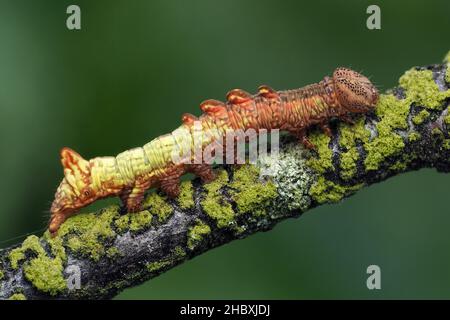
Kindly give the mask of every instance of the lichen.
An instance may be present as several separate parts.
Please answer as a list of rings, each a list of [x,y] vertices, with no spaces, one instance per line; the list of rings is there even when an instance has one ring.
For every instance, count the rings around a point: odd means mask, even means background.
[[[116,227],[119,233],[122,233],[128,230],[129,228],[130,214],[126,214],[124,215],[123,215],[117,219],[115,219],[114,224]]]
[[[208,235],[211,231],[211,228],[206,224],[200,220],[197,220],[195,225],[193,227],[189,228],[187,245],[190,250],[192,250],[203,240],[204,236]]]
[[[416,125],[419,125],[423,123],[430,115],[430,114],[427,110],[423,109],[417,115],[412,118],[412,122]]]
[[[44,236],[50,245],[53,257],[54,258],[49,257],[42,246],[39,237],[32,235],[24,240],[21,247],[11,250],[9,257],[12,269],[18,269],[19,263],[27,258],[26,253],[30,251],[32,258],[24,264],[23,269],[25,278],[33,284],[40,291],[54,295],[62,291],[66,288],[66,283],[63,276],[63,267],[66,257],[65,251],[60,240],[49,241],[48,236]]]
[[[450,139],[445,139],[443,142],[442,147],[447,150],[450,150]]]
[[[341,152],[340,163],[341,170],[340,174],[342,179],[347,180],[353,178],[356,173],[357,164],[356,163],[359,157],[359,153],[357,149],[357,142],[367,143],[370,137],[370,131],[365,128],[364,119],[363,117],[359,117],[354,125],[347,125],[344,123],[339,123],[339,144],[343,151]]]
[[[4,277],[4,273],[1,269],[0,271],[0,279],[1,281]]]
[[[156,215],[158,217],[158,221],[160,222],[164,222],[173,212],[173,208],[169,205],[167,201],[167,197],[159,195],[158,193],[154,192],[149,194],[146,198],[143,203],[143,207],[147,209],[151,212],[152,215]]]
[[[421,138],[421,134],[417,132],[411,132],[410,134],[409,132],[408,138],[409,142],[413,142],[419,140]]]
[[[186,255],[186,253],[182,247],[178,246],[176,246],[169,255],[162,259],[157,261],[147,263],[146,265],[145,265],[148,272],[154,273],[166,267],[174,265],[176,262],[185,259]],[[123,287],[122,285],[121,288]]]
[[[363,183],[348,186],[342,185],[337,184],[332,181],[326,179],[322,176],[319,176],[315,184],[311,185],[310,194],[314,200],[320,204],[328,202],[337,202],[349,195],[355,192],[363,186]]]
[[[389,167],[390,170],[398,171],[402,171],[406,169],[407,167],[407,163],[404,163],[406,162],[398,160],[400,161],[398,161]]]
[[[408,101],[413,102],[417,105],[423,106],[430,109],[438,109],[442,108],[443,102],[446,98],[450,97],[450,90],[444,91],[440,91],[433,78],[433,74],[431,70],[419,70],[411,69],[404,74],[399,80],[399,85],[405,89],[406,96]]]
[[[25,295],[20,293],[16,293],[12,295],[7,299],[10,300],[27,300]]]
[[[167,266],[171,265],[171,262],[166,260],[161,260],[163,261],[159,261],[146,264],[146,267],[149,272],[154,272],[158,271]]]
[[[388,157],[398,154],[402,151],[405,145],[403,139],[394,129],[407,129],[407,116],[409,112],[409,107],[410,103],[406,100],[400,100],[391,94],[385,95],[381,95],[375,112],[380,120],[376,125],[378,135],[373,140],[366,143],[364,145],[367,155],[364,161],[366,170],[377,170],[382,162]]]
[[[225,199],[221,193],[221,189],[228,183],[228,173],[222,169],[217,172],[217,178],[211,182],[204,185],[206,192],[206,196],[201,202],[202,207],[205,213],[214,220],[219,228],[231,227],[235,225],[235,213],[232,208],[231,204]]]
[[[174,255],[175,259],[181,259],[185,257],[186,255],[186,253],[184,249],[180,246],[176,246],[174,249]]]
[[[111,247],[109,248],[108,248],[106,252],[106,256],[111,259],[113,259],[119,256],[120,256],[120,252],[118,248],[116,247]]]
[[[30,252],[37,256],[46,255],[46,253],[44,249],[41,245],[37,236],[31,235],[24,240],[21,246],[10,251],[9,258],[12,269],[16,270],[19,266],[19,263],[26,258],[26,252]]]
[[[65,290],[67,286],[66,282],[63,276],[63,265],[59,258],[52,259],[47,256],[38,256],[37,258],[33,259],[23,267],[25,278],[31,282],[37,289],[43,292],[49,293],[50,295],[54,295]]]
[[[278,195],[277,200],[270,209],[270,214],[273,219],[284,215],[294,210],[302,212],[310,207],[311,199],[308,192],[311,185],[315,178],[314,172],[308,165],[308,159],[310,155],[310,151],[306,150],[303,146],[295,141],[286,144],[283,152],[279,153],[271,153],[258,158],[258,166],[260,170],[260,175],[262,179],[269,179],[276,187]]]
[[[236,204],[237,214],[250,213],[255,216],[260,216],[266,214],[266,210],[273,199],[275,199],[277,195],[276,186],[270,181],[263,181],[259,179],[260,177],[259,170],[256,166],[250,165],[244,165],[234,170],[233,180],[229,185],[230,189],[229,192]]]
[[[191,181],[183,181],[180,185],[180,193],[177,200],[180,207],[180,208],[185,209],[190,209],[194,207],[195,205],[193,197],[194,193],[193,192],[193,186]]]
[[[318,173],[323,173],[327,171],[332,169],[333,165],[332,164],[332,151],[329,147],[330,137],[316,130],[312,133],[308,137],[311,142],[315,145],[317,153],[318,153],[318,157],[311,157],[308,162],[308,165]]]
[[[138,213],[129,213],[129,222],[130,220],[129,226],[129,230],[132,231],[138,231],[143,229],[151,224],[152,220],[152,214],[147,210],[145,210]]]
[[[112,222],[120,217],[118,206],[110,206],[95,214],[91,213],[80,213],[70,218],[63,224],[58,232],[58,237],[64,239],[68,247],[74,252],[90,257],[92,260],[97,261],[105,254],[106,250],[103,242],[108,239],[112,239],[116,234],[112,227]]]

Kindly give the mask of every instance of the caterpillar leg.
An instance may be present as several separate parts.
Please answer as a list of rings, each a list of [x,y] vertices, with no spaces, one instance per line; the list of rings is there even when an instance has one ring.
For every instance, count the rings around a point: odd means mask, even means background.
[[[182,164],[181,166],[174,167],[174,169],[167,173],[167,175],[160,180],[160,189],[170,198],[177,198],[180,192],[179,186],[180,184],[180,177],[184,174],[186,170]]]
[[[120,194],[120,198],[121,198],[123,206],[126,208],[127,212],[131,212],[133,213],[142,211],[142,204],[144,197],[145,192],[149,187],[149,182],[138,182],[131,188],[127,189]]]
[[[170,198],[176,198],[179,194],[180,192],[179,183],[180,185],[179,176],[175,176],[177,177],[171,177],[165,178],[160,181],[160,187],[163,192]]]
[[[338,118],[342,121],[351,125],[354,125],[355,123],[353,119],[352,119],[350,115],[346,114],[343,115]]]
[[[300,143],[302,143],[307,149],[314,150],[316,149],[316,146],[310,141],[309,140],[306,135],[307,132],[306,129],[300,129],[302,130],[291,131],[291,133],[295,136],[296,136]]]
[[[320,124],[320,126],[321,129],[324,133],[325,134],[329,137],[333,136],[332,135],[332,133],[330,127],[328,123],[324,123]]]

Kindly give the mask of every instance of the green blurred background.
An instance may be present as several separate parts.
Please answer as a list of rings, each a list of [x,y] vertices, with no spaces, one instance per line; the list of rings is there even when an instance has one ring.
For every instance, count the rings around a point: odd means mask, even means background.
[[[401,73],[413,66],[440,62],[450,47],[448,39],[450,6],[449,0],[437,1],[201,1],[164,0],[158,1],[10,1],[0,0],[0,234],[1,248],[20,240],[6,240],[46,226],[50,202],[62,175],[58,152],[62,146],[72,147],[87,158],[102,155],[114,155],[128,148],[142,145],[153,138],[176,128],[184,111],[199,115],[198,103],[207,98],[223,99],[227,90],[238,87],[254,93],[259,84],[268,84],[278,89],[294,88],[319,80],[338,66],[349,66],[370,76],[382,90],[395,86]],[[450,212],[448,201],[450,177],[430,169],[401,175],[366,189],[338,205],[327,205],[308,212],[299,219],[284,221],[269,232],[261,233],[210,251],[138,287],[126,290],[117,298],[244,298],[248,299],[311,298],[450,298]],[[78,3],[82,12],[82,31],[69,31],[66,27],[66,7]],[[372,264],[380,265],[382,273],[382,290],[370,291],[366,288],[366,267]],[[366,9],[371,3],[381,6],[382,30],[369,31],[366,27]]]

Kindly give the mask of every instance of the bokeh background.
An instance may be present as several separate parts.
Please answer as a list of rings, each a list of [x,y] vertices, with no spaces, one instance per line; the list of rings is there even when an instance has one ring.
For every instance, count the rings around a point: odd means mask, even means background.
[[[227,90],[238,87],[254,93],[259,84],[268,84],[278,89],[294,88],[319,80],[338,66],[349,66],[370,76],[382,90],[395,86],[401,73],[413,66],[440,62],[449,49],[450,1],[322,1],[213,1],[209,0],[111,1],[46,1],[0,0],[0,202],[0,247],[6,247],[22,239],[10,239],[46,227],[50,202],[62,176],[58,154],[61,147],[70,146],[87,158],[102,155],[114,155],[126,149],[142,145],[156,136],[170,131],[180,123],[180,115],[186,111],[199,115],[198,103],[207,98],[223,99]],[[210,251],[138,287],[125,290],[118,298],[162,299],[171,298],[301,299],[310,298],[450,298],[450,208],[448,203],[450,176],[430,169],[405,174],[365,189],[340,204],[323,206],[307,213],[300,218],[284,221],[269,232],[257,234]],[[69,31],[66,27],[66,7],[71,4],[80,5],[82,13],[82,31]],[[380,265],[382,273],[382,290],[370,291],[366,288],[366,267],[372,264]],[[371,3],[381,6],[382,29],[373,31],[366,29],[366,9]]]

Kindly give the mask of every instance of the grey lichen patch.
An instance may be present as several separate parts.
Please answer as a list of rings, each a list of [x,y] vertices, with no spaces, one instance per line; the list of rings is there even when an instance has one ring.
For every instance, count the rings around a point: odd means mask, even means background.
[[[271,214],[275,213],[280,214],[286,213],[290,211],[298,210],[302,212],[311,206],[311,198],[308,193],[311,184],[314,179],[314,174],[307,164],[307,160],[309,156],[309,151],[305,150],[303,146],[297,143],[290,142],[279,154],[269,154],[258,159],[258,165],[260,168],[260,175],[264,178],[269,177],[275,186],[278,196],[276,203]]]
[[[187,245],[190,250],[196,249],[194,248],[200,243],[201,243],[206,235],[210,234],[211,230],[211,228],[207,224],[200,220],[197,220],[195,225],[194,226],[189,228]]]

